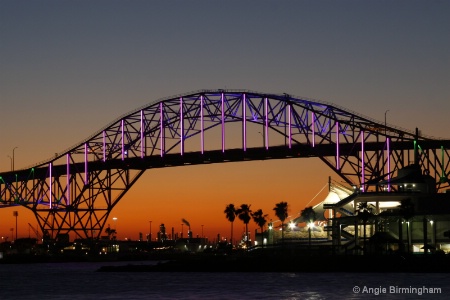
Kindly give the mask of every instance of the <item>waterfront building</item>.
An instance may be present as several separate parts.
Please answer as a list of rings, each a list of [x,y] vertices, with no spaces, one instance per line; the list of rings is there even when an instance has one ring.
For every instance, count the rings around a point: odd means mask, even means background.
[[[450,191],[438,192],[433,178],[424,172],[416,165],[410,165],[398,171],[397,176],[388,180],[381,179],[377,181],[367,182],[364,187],[346,187],[340,184],[330,182],[328,196],[313,208],[316,214],[316,220],[311,225],[311,238],[314,245],[328,246],[335,254],[388,254],[396,252],[407,253],[450,253]],[[285,224],[284,241],[281,240],[281,229],[279,225],[268,229],[268,240],[275,244],[280,243],[293,243],[306,244],[308,240],[308,226],[301,216]]]

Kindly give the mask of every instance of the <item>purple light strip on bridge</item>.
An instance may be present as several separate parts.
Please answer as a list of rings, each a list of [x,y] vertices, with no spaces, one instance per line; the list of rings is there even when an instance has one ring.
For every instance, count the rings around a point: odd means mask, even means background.
[[[50,161],[49,166],[49,206],[51,210],[52,207],[52,195],[53,191],[52,186],[52,164]]]
[[[164,139],[165,141],[164,132],[164,117],[163,108],[163,104],[164,103],[160,102],[160,156],[163,157],[164,155],[165,148]]]
[[[390,138],[388,137],[386,138],[387,148],[387,158],[388,176],[388,191],[391,191],[391,186],[390,181],[391,177],[390,172],[391,171],[390,164]]]
[[[365,183],[365,159],[364,140],[364,131],[361,131],[361,192],[364,192],[365,190],[364,181]]]
[[[121,152],[121,157],[123,161],[124,159],[124,121],[122,118],[121,123],[121,149],[122,147]]]
[[[243,130],[243,150],[246,151],[246,100],[245,93],[243,94],[242,105],[242,122]]]
[[[339,123],[337,120],[335,124],[336,132],[336,169],[339,170],[340,170],[340,161],[339,144]]]
[[[291,149],[292,145],[292,136],[291,119],[291,106],[292,105],[288,104],[288,128],[289,144],[289,149]]]
[[[85,145],[85,150],[84,148],[85,152],[84,154],[85,164],[85,178],[84,182],[86,186],[88,183],[89,178],[88,177],[88,146],[86,142]]]
[[[201,136],[201,153],[204,154],[204,121],[203,104],[204,98],[203,100],[203,95],[201,95],[200,100],[200,116]]]
[[[224,95],[222,92],[221,97],[221,114],[222,132],[222,151],[224,154],[225,150],[225,135],[224,114]]]
[[[315,115],[313,111],[311,111],[311,122],[312,138],[312,147],[315,147]]]
[[[141,158],[145,157],[144,156],[144,125],[143,114],[143,110],[141,110],[140,115],[141,118],[140,123],[140,131],[141,149]]]
[[[70,153],[67,153],[66,156],[66,174],[67,178],[66,185],[66,205],[70,205],[71,200],[70,195]]]
[[[269,115],[268,108],[268,99],[266,96],[265,101],[265,130],[265,146],[266,150],[267,150],[269,146],[268,131],[268,113]]]
[[[181,153],[179,154],[183,155],[184,153],[184,127],[183,110],[183,99],[184,98],[180,97],[180,151]]]

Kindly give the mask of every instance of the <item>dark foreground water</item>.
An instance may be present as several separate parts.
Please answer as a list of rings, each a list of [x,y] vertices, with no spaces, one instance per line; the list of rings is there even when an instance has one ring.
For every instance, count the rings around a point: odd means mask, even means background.
[[[37,264],[0,264],[0,299],[68,299],[72,300],[85,299],[245,299],[379,299],[383,298],[398,299],[450,299],[450,273],[430,274],[367,273],[241,273],[162,272],[160,273],[96,272],[99,267],[106,265],[149,264],[151,262],[122,262],[106,263],[59,263]]]

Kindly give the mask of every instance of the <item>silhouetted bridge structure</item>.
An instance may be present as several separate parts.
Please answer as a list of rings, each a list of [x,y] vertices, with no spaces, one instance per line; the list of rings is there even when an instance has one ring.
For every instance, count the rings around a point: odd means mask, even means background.
[[[41,230],[54,238],[57,234],[73,232],[80,238],[99,238],[112,210],[147,169],[203,164],[259,160],[310,157],[317,157],[350,185],[358,186],[363,192],[368,189],[368,182],[388,180],[400,169],[412,163],[420,165],[423,172],[435,178],[437,190],[441,191],[449,187],[450,141],[421,136],[417,130],[411,131],[380,122],[332,104],[310,99],[294,97],[287,94],[270,94],[239,90],[204,90],[155,101],[121,117],[80,143],[46,161],[28,169],[0,173],[0,207],[22,206],[34,212]]]

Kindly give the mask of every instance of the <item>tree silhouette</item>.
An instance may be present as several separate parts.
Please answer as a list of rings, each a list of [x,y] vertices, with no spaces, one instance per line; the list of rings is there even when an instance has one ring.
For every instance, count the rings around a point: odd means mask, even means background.
[[[307,225],[308,229],[309,243],[309,249],[311,249],[311,224],[313,224],[316,220],[316,214],[312,206],[308,207],[307,207],[301,211],[301,215],[305,221]]]
[[[109,223],[108,226],[105,230],[105,232],[108,236],[108,237],[110,240],[112,235],[112,239],[115,240],[116,236],[115,238],[116,233],[117,233],[115,229],[111,229]]]
[[[253,219],[256,224],[260,227],[261,231],[261,246],[263,247],[264,238],[263,229],[264,226],[267,222],[266,217],[269,215],[263,213],[262,209],[259,209],[253,213],[252,214]],[[256,240],[256,237],[255,238]]]
[[[235,204],[231,204],[227,205],[224,211],[226,217],[231,224],[231,237],[230,242],[231,240],[231,245],[233,245],[233,223],[235,219],[236,215],[236,209],[234,205]]]
[[[250,205],[244,204],[242,204],[239,209],[236,210],[236,214],[240,220],[241,220],[244,222],[246,230],[245,234],[246,238],[246,243],[247,249],[249,245],[248,230],[248,224],[251,219],[251,214],[252,212],[250,208]]]
[[[278,217],[282,224],[282,240],[284,243],[284,222],[288,216],[288,206],[287,202],[280,202],[276,204],[276,206],[272,209],[275,211],[275,215]]]

